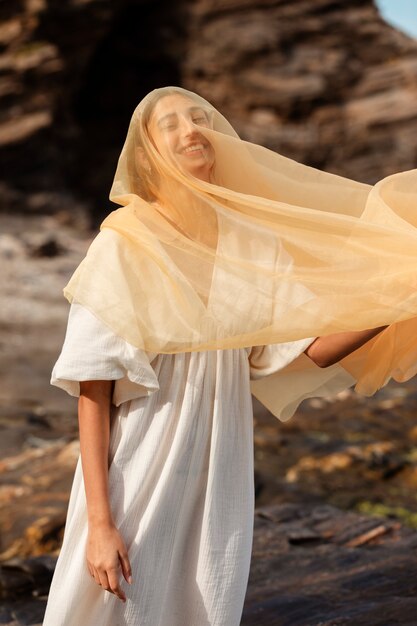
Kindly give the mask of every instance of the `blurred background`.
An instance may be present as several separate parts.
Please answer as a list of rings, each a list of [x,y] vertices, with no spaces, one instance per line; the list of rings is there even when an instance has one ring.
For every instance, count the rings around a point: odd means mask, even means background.
[[[49,375],[63,343],[68,307],[61,290],[82,258],[102,218],[115,207],[107,199],[132,110],[150,89],[167,85],[181,85],[207,98],[230,120],[242,138],[259,143],[303,163],[371,184],[397,171],[417,168],[417,7],[413,0],[266,0],[177,0],[17,0],[0,5],[0,224],[0,560],[57,553],[62,539],[69,490],[78,453],[76,401],[49,385]],[[306,401],[291,421],[282,425],[255,404],[256,480],[257,506],[273,502],[328,502],[342,508],[391,516],[417,528],[417,384],[413,380],[405,385],[390,385],[369,400],[348,392],[331,399]]]

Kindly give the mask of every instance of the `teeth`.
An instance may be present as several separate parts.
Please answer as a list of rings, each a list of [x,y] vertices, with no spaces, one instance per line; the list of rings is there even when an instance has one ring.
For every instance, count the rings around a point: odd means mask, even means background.
[[[184,149],[184,153],[185,151],[186,153],[195,151],[199,150],[203,150],[204,148],[203,144],[199,143],[198,144],[194,144]]]

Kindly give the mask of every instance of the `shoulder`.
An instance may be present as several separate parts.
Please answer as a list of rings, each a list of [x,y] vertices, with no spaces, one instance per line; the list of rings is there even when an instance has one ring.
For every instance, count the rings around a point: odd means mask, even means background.
[[[88,254],[96,253],[100,251],[105,252],[109,252],[119,247],[123,244],[123,236],[116,231],[112,228],[108,227],[104,227],[98,232],[92,241],[88,249],[87,255]]]
[[[96,236],[94,241],[96,240],[102,243],[108,244],[111,243],[119,243],[123,238],[121,234],[118,231],[111,227],[105,227],[102,228]]]

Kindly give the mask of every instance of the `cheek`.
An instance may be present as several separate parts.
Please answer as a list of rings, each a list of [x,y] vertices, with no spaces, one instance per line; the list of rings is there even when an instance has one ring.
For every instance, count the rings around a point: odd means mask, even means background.
[[[214,148],[210,145],[208,152],[208,160],[211,166],[213,166],[215,161],[215,155]]]
[[[155,146],[157,150],[161,155],[165,155],[167,150],[166,145],[166,143],[163,136],[157,135],[154,139]]]
[[[159,154],[165,158],[167,158],[171,152],[170,147],[170,141],[169,135],[164,134],[158,129],[153,129],[152,135],[152,139],[156,149],[159,153]]]
[[[178,150],[178,138],[177,133],[172,132],[166,135],[161,143],[161,154],[166,158],[171,161],[176,161],[181,156]]]

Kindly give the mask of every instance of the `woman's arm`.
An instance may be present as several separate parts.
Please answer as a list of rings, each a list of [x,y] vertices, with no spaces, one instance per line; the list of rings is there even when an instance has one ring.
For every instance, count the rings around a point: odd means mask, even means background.
[[[119,574],[120,566],[126,580],[131,583],[131,570],[126,548],[123,540],[114,524],[108,493],[108,461],[110,426],[110,409],[113,381],[85,381],[80,383],[80,394],[78,410],[81,457],[87,505],[88,523],[87,562],[90,573],[97,583],[104,589],[113,593],[123,601],[127,599],[119,584]]]
[[[304,352],[311,359],[320,367],[329,367],[359,348],[368,341],[388,327],[382,326],[377,328],[360,331],[354,331],[337,333],[322,337],[318,337]]]

